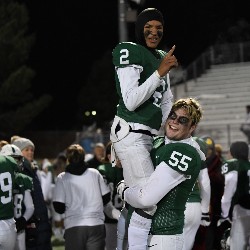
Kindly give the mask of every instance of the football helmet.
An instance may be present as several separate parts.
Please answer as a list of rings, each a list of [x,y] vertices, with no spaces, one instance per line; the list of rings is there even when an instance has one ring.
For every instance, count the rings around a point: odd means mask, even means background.
[[[16,146],[12,144],[8,144],[3,146],[0,152],[0,155],[6,156],[10,156],[14,158],[17,162],[19,169],[20,170],[21,170],[23,165],[24,159],[24,158],[20,149]]]

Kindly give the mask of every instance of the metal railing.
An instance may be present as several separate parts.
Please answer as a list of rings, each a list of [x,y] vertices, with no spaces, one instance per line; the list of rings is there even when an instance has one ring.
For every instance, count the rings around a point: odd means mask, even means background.
[[[189,65],[184,70],[184,74],[183,78],[184,82],[193,79],[195,80],[209,69],[213,65],[233,63],[246,62],[250,62],[250,41],[246,42],[221,44],[214,45],[210,47],[205,51]]]
[[[188,81],[191,80],[197,81],[197,78],[203,74],[214,65],[235,63],[246,62],[250,62],[250,40],[249,42],[235,43],[222,44],[214,45],[210,47],[205,51],[185,69],[183,75],[184,75],[182,84],[184,84],[185,93],[188,89]],[[217,121],[210,124],[207,122],[204,124],[201,123],[202,127],[200,133],[205,133],[209,134],[222,144],[224,149],[227,149],[234,140],[239,139],[246,141],[248,140],[243,133],[235,135],[235,129],[238,130],[233,123],[240,124],[244,121],[237,120],[228,122],[224,120],[222,121]]]

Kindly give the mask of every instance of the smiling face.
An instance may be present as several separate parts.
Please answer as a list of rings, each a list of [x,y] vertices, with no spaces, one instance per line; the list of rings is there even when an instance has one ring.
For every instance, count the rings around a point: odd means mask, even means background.
[[[156,20],[151,20],[153,21],[148,21],[144,26],[144,31],[143,29],[145,40],[147,47],[154,49],[158,46],[162,38],[163,34],[163,27],[162,23]]]
[[[22,151],[23,156],[28,160],[31,162],[34,160],[34,147],[30,146],[26,146],[28,147],[25,147]]]
[[[170,114],[166,122],[165,127],[165,133],[168,139],[177,141],[189,138],[194,130],[195,130],[196,126],[192,124],[192,120],[188,113],[187,109],[183,108],[179,108],[179,109],[170,112]]]

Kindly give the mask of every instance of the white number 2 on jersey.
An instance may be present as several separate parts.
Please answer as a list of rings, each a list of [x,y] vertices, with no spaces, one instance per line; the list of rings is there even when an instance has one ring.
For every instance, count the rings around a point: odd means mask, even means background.
[[[121,56],[120,57],[120,64],[129,64],[129,60],[127,60],[127,59],[129,55],[129,51],[126,49],[122,49],[120,52]]]
[[[170,160],[168,161],[169,165],[174,166],[172,167],[176,167],[176,166],[182,171],[186,171],[188,168],[188,162],[186,161],[190,161],[193,159],[189,157],[180,153],[181,152],[173,151],[170,157]]]

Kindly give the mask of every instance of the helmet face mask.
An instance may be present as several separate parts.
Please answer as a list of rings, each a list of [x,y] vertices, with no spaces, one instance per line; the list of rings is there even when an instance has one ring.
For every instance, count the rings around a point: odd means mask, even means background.
[[[11,155],[15,160],[16,161],[18,166],[18,170],[21,172],[23,170],[24,158],[23,156],[19,157],[13,156]]]

